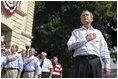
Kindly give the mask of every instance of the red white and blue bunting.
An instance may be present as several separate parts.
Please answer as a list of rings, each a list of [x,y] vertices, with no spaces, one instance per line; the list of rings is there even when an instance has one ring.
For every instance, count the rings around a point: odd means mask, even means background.
[[[2,3],[1,1],[2,5],[6,12],[7,12],[12,15],[13,14],[16,12],[17,7],[19,7],[21,3],[21,1],[12,1],[14,2],[6,1],[2,1]]]

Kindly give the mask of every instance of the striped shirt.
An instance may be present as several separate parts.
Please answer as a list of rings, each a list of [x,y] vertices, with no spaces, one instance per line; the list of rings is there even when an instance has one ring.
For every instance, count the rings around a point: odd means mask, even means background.
[[[61,64],[58,64],[54,65],[54,68],[53,75],[60,75],[62,72],[62,65]]]

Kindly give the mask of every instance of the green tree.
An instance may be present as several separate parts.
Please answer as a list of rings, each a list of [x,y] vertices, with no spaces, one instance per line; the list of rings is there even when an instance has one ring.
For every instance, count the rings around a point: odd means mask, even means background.
[[[38,51],[39,54],[41,50],[44,49],[47,51],[49,57],[50,59],[51,55],[58,55],[63,66],[64,71],[63,73],[63,77],[74,77],[73,62],[74,58],[72,56],[72,51],[68,51],[67,44],[67,42],[73,30],[82,26],[80,20],[80,15],[82,11],[86,9],[90,10],[93,14],[94,16],[93,27],[101,30],[108,44],[110,50],[110,48],[112,48],[117,45],[117,18],[116,20],[117,14],[117,2],[115,1],[36,1],[35,4],[34,20],[33,27],[33,35],[34,37],[32,41],[32,46],[36,48]]]

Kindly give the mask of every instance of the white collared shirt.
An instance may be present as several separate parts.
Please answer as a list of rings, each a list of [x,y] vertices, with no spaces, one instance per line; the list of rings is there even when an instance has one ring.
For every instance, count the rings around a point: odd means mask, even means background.
[[[4,60],[5,62],[6,57],[7,56],[1,56],[1,65],[3,65]]]
[[[43,73],[44,72],[50,72],[50,68],[54,68],[53,67],[51,60],[50,60],[46,58],[45,58],[41,69]],[[40,61],[40,65],[42,61],[42,60],[41,58]]]
[[[76,49],[75,50],[74,54],[73,56],[75,57],[79,55],[96,55],[102,58],[102,59],[104,63],[106,68],[110,68],[110,57],[109,52],[106,41],[105,40],[100,30],[94,29],[91,25],[91,27],[87,29],[83,26],[82,28],[76,29],[72,32],[71,36],[67,43],[69,51],[70,50]],[[95,33],[97,37],[95,37],[97,38],[91,41],[87,42],[86,38],[87,34],[91,34],[89,33]]]

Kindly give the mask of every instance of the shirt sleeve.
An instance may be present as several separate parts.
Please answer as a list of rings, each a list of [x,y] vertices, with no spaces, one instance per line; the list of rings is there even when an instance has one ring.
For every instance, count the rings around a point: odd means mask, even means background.
[[[20,54],[17,54],[18,60],[19,70],[22,71],[23,69],[23,62],[22,58]]]
[[[3,65],[3,63],[6,59],[6,57],[1,57],[1,65]]]
[[[35,65],[35,78],[38,78],[38,75],[41,74],[41,69],[40,64],[38,58],[36,58]]]
[[[48,62],[48,66],[49,68],[53,68],[52,62],[49,60]]]
[[[101,37],[100,46],[100,50],[102,61],[104,62],[104,66],[105,68],[109,68],[110,70],[110,56],[107,44],[101,32],[100,33]]]
[[[60,65],[60,72],[62,73],[63,72],[62,65]]]
[[[68,49],[71,50],[79,48],[86,44],[87,42],[86,38],[84,39],[82,40],[84,41],[79,41],[79,37],[77,37],[75,31],[73,31],[70,38],[67,43]]]
[[[7,64],[7,56],[3,62],[2,61],[3,66],[6,66]]]
[[[3,62],[3,66],[6,66],[6,68],[9,63],[9,56],[8,54]]]

